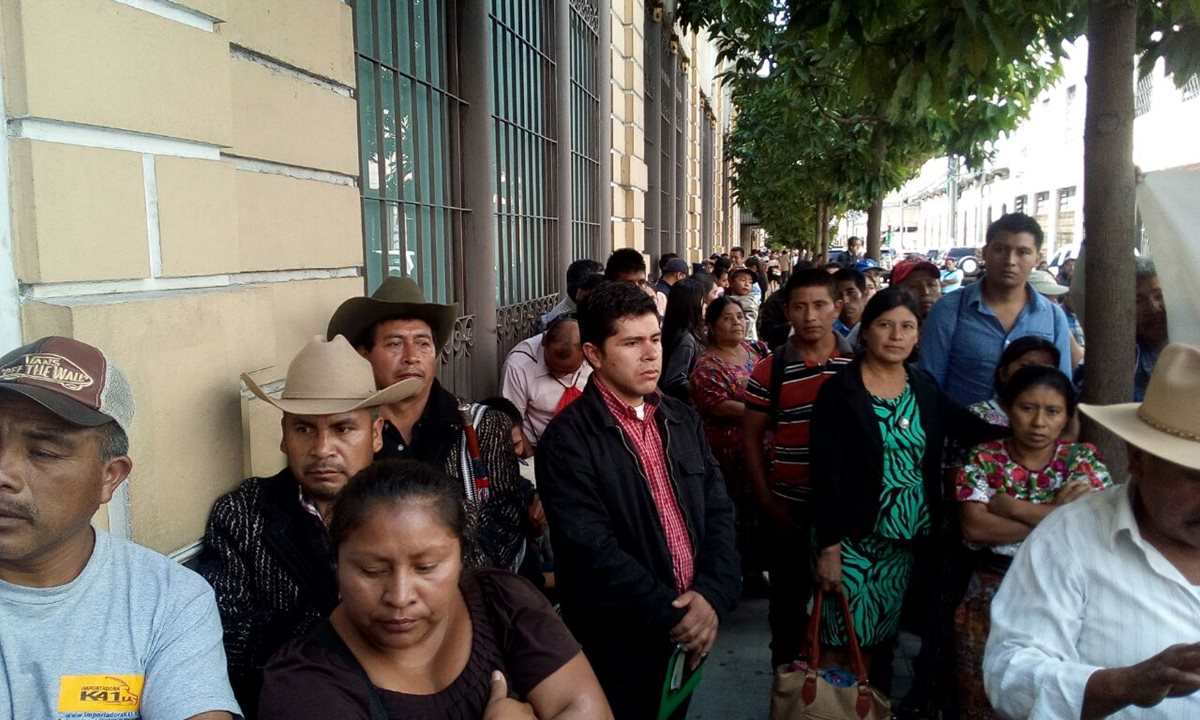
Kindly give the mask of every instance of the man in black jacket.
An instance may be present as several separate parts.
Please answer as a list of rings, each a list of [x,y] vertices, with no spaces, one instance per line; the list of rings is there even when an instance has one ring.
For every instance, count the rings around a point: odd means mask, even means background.
[[[281,447],[288,465],[273,477],[247,479],[235,490],[217,500],[208,521],[199,571],[213,585],[222,622],[229,674],[236,696],[248,719],[256,715],[263,668],[272,654],[287,641],[303,634],[332,611],[338,601],[333,556],[326,530],[333,501],[349,478],[368,465],[382,442],[378,406],[413,395],[422,388],[420,380],[408,379],[377,392],[370,366],[341,335],[331,341],[315,338],[291,361],[281,396],[269,397],[247,374],[242,379],[254,394],[283,411]]]
[[[564,619],[582,645],[606,693],[617,720],[656,718],[668,662],[676,646],[682,646],[693,668],[706,657],[716,639],[720,614],[734,608],[739,590],[739,561],[734,546],[734,515],[718,465],[703,438],[699,417],[683,403],[657,394],[656,385],[661,370],[661,337],[653,300],[635,286],[611,282],[595,290],[582,304],[579,321],[584,352],[595,373],[581,396],[552,420],[538,445],[536,471],[550,525]]]

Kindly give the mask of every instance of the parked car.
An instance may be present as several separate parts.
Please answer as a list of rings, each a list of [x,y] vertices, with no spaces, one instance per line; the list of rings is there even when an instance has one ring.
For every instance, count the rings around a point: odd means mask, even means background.
[[[976,277],[983,267],[983,263],[976,247],[956,247],[947,251],[942,257],[950,257],[955,259],[957,263],[957,267],[962,270],[966,277]]]
[[[1057,275],[1062,265],[1068,260],[1077,260],[1082,250],[1082,243],[1065,245],[1058,248],[1049,261],[1049,270],[1052,274]]]

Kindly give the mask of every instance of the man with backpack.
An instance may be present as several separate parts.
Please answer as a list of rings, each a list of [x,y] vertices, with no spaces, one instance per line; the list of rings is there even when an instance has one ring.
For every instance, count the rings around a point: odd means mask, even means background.
[[[473,403],[463,403],[435,378],[442,352],[454,329],[458,305],[427,302],[420,287],[410,278],[388,277],[370,297],[354,297],[344,301],[331,318],[327,332],[329,339],[342,334],[372,366],[376,385],[381,389],[408,378],[419,378],[423,384],[421,392],[394,403],[381,406],[383,444],[374,459],[397,458],[420,460],[440,469],[462,486],[468,507],[477,521],[472,560],[472,564],[511,569],[525,543],[523,522],[530,510],[527,491],[512,444],[512,423],[502,412]],[[477,436],[478,458],[474,454],[467,433]]]
[[[808,621],[806,609],[814,585],[809,561],[811,550],[809,511],[809,422],[813,405],[822,383],[852,360],[852,349],[832,328],[843,306],[833,276],[819,268],[794,272],[782,292],[786,294],[788,319],[794,334],[755,367],[745,391],[743,429],[746,473],[753,493],[766,519],[768,540],[767,557],[770,584],[769,615],[773,667],[794,660],[801,649]]]

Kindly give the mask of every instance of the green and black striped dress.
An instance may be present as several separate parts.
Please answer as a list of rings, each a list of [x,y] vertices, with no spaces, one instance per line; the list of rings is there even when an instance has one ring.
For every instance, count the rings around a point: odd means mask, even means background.
[[[891,399],[870,396],[883,440],[883,472],[879,513],[873,533],[856,540],[844,539],[841,544],[844,591],[847,595],[860,644],[866,648],[887,641],[897,635],[902,604],[910,578],[913,561],[912,539],[929,532],[931,522],[922,477],[922,460],[926,441],[918,406],[910,385],[906,384],[901,396]],[[831,646],[846,646],[848,642],[838,603],[826,602],[823,608],[821,623],[821,642]]]

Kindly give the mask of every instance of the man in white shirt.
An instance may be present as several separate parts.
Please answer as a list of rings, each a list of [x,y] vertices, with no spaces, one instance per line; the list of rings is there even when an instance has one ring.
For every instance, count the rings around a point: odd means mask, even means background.
[[[522,427],[529,442],[535,447],[549,421],[570,402],[580,395],[591,374],[591,366],[584,362],[578,324],[573,316],[560,316],[551,323],[546,332],[523,341],[514,347],[505,362],[502,374],[501,394],[515,405],[522,417]]]
[[[1200,717],[1200,535],[1200,353],[1200,348],[1172,344],[1163,350],[1143,402],[1109,406],[1080,406],[1083,412],[1128,442],[1131,483],[1057,509],[1025,541],[992,604],[992,624],[982,669],[989,698],[1002,715],[1012,718],[1157,718],[1175,720]]]

